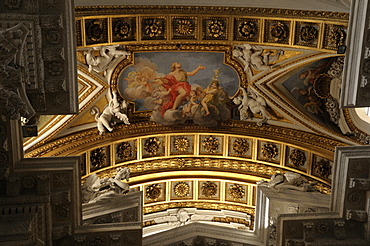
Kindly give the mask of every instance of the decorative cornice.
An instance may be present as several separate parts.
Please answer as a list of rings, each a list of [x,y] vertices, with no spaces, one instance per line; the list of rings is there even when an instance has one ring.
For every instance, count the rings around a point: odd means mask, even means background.
[[[269,16],[278,17],[295,17],[311,19],[321,19],[340,20],[347,21],[349,17],[349,13],[344,13],[324,11],[295,10],[289,9],[258,8],[248,7],[229,7],[207,6],[173,6],[169,5],[163,6],[152,6],[154,5],[138,6],[132,5],[130,6],[102,6],[76,7],[75,10],[76,16],[102,15],[111,14],[155,14],[159,13],[170,14],[176,13],[183,14],[206,14],[223,15],[232,13],[233,15],[240,16],[250,15],[252,16],[265,17]]]

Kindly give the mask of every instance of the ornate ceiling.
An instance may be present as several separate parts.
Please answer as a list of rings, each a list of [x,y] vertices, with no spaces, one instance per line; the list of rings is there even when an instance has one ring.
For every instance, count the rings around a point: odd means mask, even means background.
[[[297,172],[310,181],[318,181],[317,189],[325,193],[330,192],[331,176],[335,147],[360,143],[365,132],[357,127],[350,110],[337,109],[343,56],[337,54],[338,47],[345,44],[348,19],[347,13],[299,10],[235,7],[122,6],[76,7],[76,35],[78,66],[79,100],[79,115],[41,116],[38,123],[39,133],[37,137],[26,138],[24,142],[26,157],[59,156],[80,156],[82,180],[94,173],[104,177],[114,175],[117,166],[128,166],[131,171],[130,186],[144,192],[144,214],[182,207],[243,212],[251,216],[237,221],[247,229],[253,227],[256,181],[269,177],[276,172]],[[168,86],[163,79],[169,72],[172,62],[179,62],[188,73],[189,85],[187,95],[176,105],[175,98],[182,92],[178,87]],[[124,108],[129,122],[111,111],[115,97],[128,103]],[[108,105],[107,114],[111,114],[107,122],[117,121],[112,130],[103,123],[97,127],[96,110],[103,112]],[[238,100],[244,96],[250,98],[249,114],[245,115]],[[211,92],[212,80],[218,80],[217,93]],[[151,220],[146,220],[146,227],[156,223]],[[168,101],[175,110],[166,109]],[[220,223],[230,223],[226,220],[214,219]],[[206,102],[208,90],[212,101]],[[242,88],[249,93],[244,95]],[[195,98],[191,99],[191,90]]]

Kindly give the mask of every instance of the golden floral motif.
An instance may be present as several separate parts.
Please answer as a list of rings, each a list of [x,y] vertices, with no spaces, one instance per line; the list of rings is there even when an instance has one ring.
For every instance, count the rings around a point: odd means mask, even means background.
[[[257,32],[257,28],[255,24],[256,23],[254,23],[250,21],[246,21],[239,23],[238,27],[238,31],[241,36],[247,38],[251,38],[255,36]]]
[[[86,30],[87,38],[94,42],[98,42],[102,41],[104,31],[104,27],[103,20],[101,19],[92,19],[94,20],[85,21]]]
[[[335,26],[330,29],[328,37],[328,42],[329,46],[336,47],[340,45],[346,44],[345,43],[346,37],[346,33],[341,27]]]
[[[93,170],[95,170],[104,167],[107,159],[106,151],[104,147],[102,148],[98,148],[91,151],[90,156],[90,164]]]
[[[113,24],[113,35],[117,38],[123,39],[127,39],[131,33],[132,28],[130,24],[126,21],[122,20],[115,20]]]
[[[273,37],[275,42],[284,40],[285,39],[288,37],[288,29],[286,25],[282,22],[279,21],[271,27],[270,32],[271,36]]]
[[[174,146],[177,151],[183,152],[188,150],[190,146],[190,143],[188,138],[184,137],[179,137],[174,140]]]
[[[318,31],[314,26],[310,25],[306,25],[308,26],[303,26],[300,31],[300,38],[305,42],[310,43],[314,42],[317,38],[318,34]]]
[[[225,30],[224,23],[218,20],[211,20],[208,25],[208,29],[210,36],[214,38],[218,38],[223,35],[224,35]]]
[[[180,35],[190,35],[194,33],[195,27],[194,27],[192,22],[188,20],[184,19],[180,19],[179,21],[178,19],[175,25],[175,31]]]
[[[201,194],[206,197],[209,198],[217,194],[217,184],[213,182],[209,181],[207,181],[203,183],[201,189]]]
[[[204,149],[207,153],[216,153],[219,147],[219,143],[220,144],[218,139],[212,136],[209,137],[203,140],[202,145]]]
[[[241,155],[247,153],[247,152],[249,149],[249,143],[247,139],[241,138],[237,138],[233,143],[233,149],[237,154]]]
[[[295,149],[293,150],[292,150],[288,158],[289,158],[290,161],[294,166],[299,167],[304,165],[306,161],[306,158],[304,152],[300,150],[296,149]]]
[[[157,154],[160,149],[161,142],[156,138],[154,137],[150,137],[152,138],[147,139],[144,144],[144,150],[148,152],[150,155],[154,155]]]
[[[163,26],[163,20],[155,18],[151,18],[153,19],[148,19],[144,21],[144,34],[149,36],[150,38],[157,37],[161,35],[162,35],[164,27]]]
[[[116,150],[117,156],[121,159],[126,159],[133,156],[133,149],[129,142],[123,142],[123,143],[118,144]]]
[[[268,143],[263,145],[261,153],[264,158],[269,159],[274,159],[278,154],[278,149],[276,145]]]
[[[176,184],[174,188],[174,194],[175,192],[176,196],[181,197],[186,197],[190,192],[190,188],[189,184],[188,184],[184,182],[180,182]]]
[[[160,184],[152,184],[146,187],[146,197],[151,200],[154,200],[160,197],[162,192],[162,188]]]
[[[245,190],[242,185],[238,184],[234,184],[228,189],[230,197],[234,199],[238,199],[240,200],[244,198],[245,194]]]
[[[330,161],[325,159],[320,159],[322,160],[317,161],[314,166],[314,173],[319,176],[324,178],[328,178],[330,176],[331,172],[331,168]]]

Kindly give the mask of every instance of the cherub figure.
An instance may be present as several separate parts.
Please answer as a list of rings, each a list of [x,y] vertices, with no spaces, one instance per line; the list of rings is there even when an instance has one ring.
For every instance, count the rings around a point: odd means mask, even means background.
[[[240,91],[242,91],[243,95],[239,95],[233,99],[233,102],[237,105],[239,105],[238,109],[240,113],[240,120],[246,120],[252,117],[252,114],[259,114],[263,117],[261,121],[257,122],[257,125],[262,126],[263,123],[267,122],[267,120],[271,119],[268,112],[266,108],[267,105],[265,99],[257,94],[251,89],[247,92],[248,91],[244,88],[240,87]]]
[[[205,112],[204,116],[206,116],[210,115],[209,107],[208,106],[212,107],[217,110],[217,107],[211,103],[214,98],[214,96],[219,90],[219,82],[216,80],[212,80],[211,82],[204,91],[204,97],[201,101],[201,105],[202,105]]]
[[[192,111],[190,110],[194,107],[192,106],[198,106],[199,104],[199,99],[196,90],[191,90],[189,94],[189,98],[188,102],[182,109],[182,117],[184,117]]]
[[[100,109],[95,106],[91,109],[91,114],[95,115],[95,119],[97,122],[97,127],[99,131],[99,134],[102,135],[108,130],[109,132],[113,131],[113,125],[116,123],[113,121],[114,117],[117,118],[122,121],[126,124],[130,124],[129,120],[126,114],[127,104],[127,103],[124,99],[121,103],[118,98],[117,91],[113,91],[113,97],[110,101],[108,105],[104,108],[103,112],[100,114],[99,110]]]
[[[239,47],[235,47],[233,51],[233,56],[239,58],[241,62],[242,62],[244,66],[244,69],[247,73],[252,68],[258,71],[268,70],[274,67],[275,66],[271,64],[275,62],[279,59],[279,58],[284,52],[283,50],[279,50],[274,54],[271,53],[273,52],[267,52],[263,53],[264,49],[261,47],[248,44],[244,44]]]
[[[121,56],[125,57],[131,54],[130,52],[124,50],[116,49],[120,46],[118,45],[114,45],[110,46],[105,46],[93,48],[84,51],[84,54],[86,58],[86,62],[89,68],[88,67],[89,72],[92,72],[93,70],[98,73],[103,73],[104,77],[105,76],[107,75],[107,71],[110,67],[111,69],[112,61],[116,58],[117,58]],[[93,52],[95,50],[99,50],[100,52],[100,56],[95,56]]]

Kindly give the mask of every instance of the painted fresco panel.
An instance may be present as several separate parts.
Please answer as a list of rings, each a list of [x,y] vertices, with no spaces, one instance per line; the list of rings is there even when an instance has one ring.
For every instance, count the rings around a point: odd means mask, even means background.
[[[221,121],[230,119],[230,110],[229,108],[230,96],[234,96],[237,91],[239,86],[239,78],[234,69],[224,64],[224,53],[218,52],[139,52],[134,54],[134,65],[127,67],[120,76],[119,81],[119,89],[122,96],[127,100],[134,102],[136,111],[144,111],[148,110],[152,111],[151,116],[151,120],[155,122],[167,125],[171,125],[191,122],[199,125],[214,126]]]

